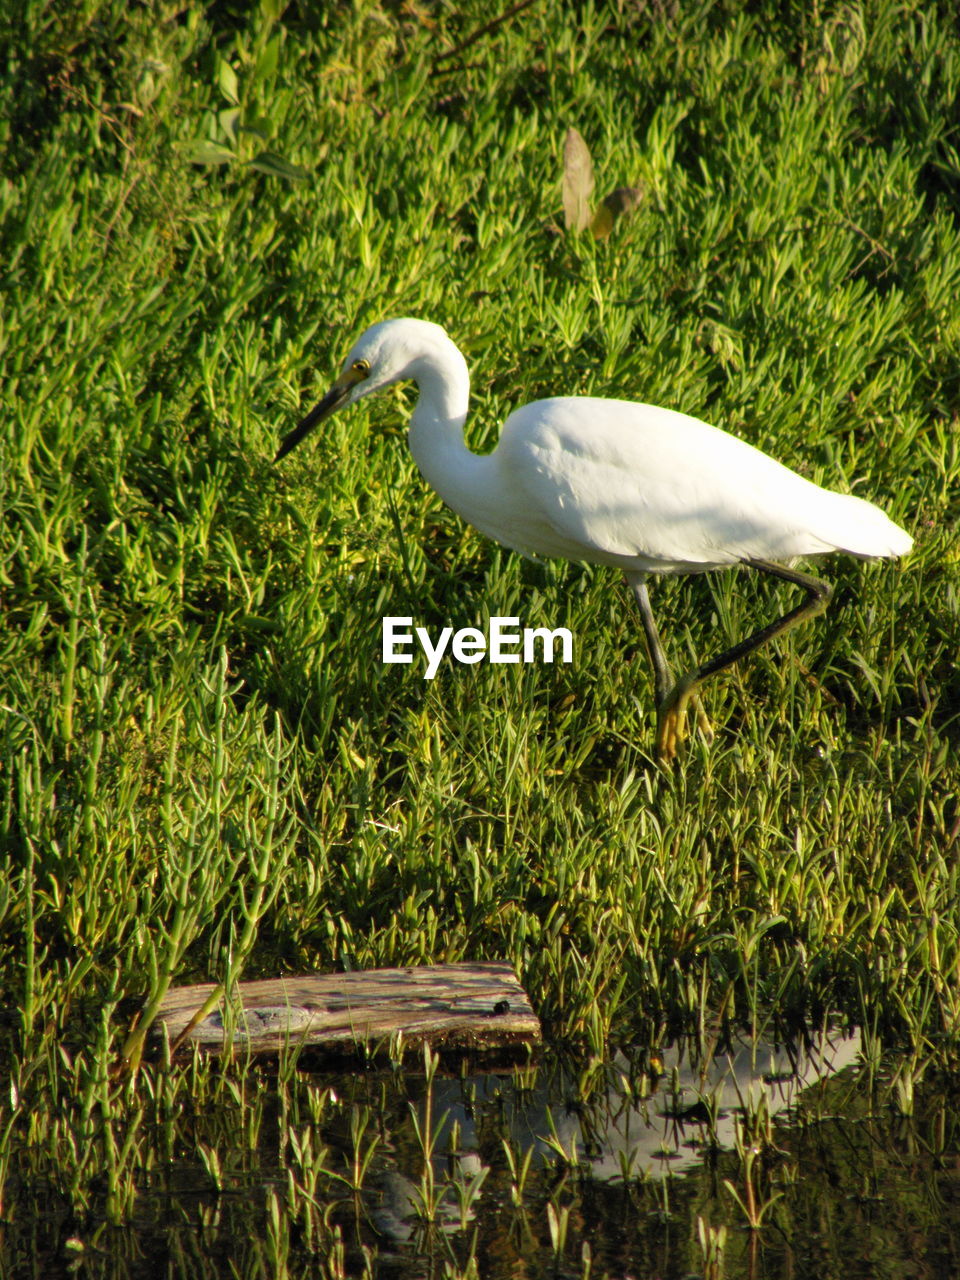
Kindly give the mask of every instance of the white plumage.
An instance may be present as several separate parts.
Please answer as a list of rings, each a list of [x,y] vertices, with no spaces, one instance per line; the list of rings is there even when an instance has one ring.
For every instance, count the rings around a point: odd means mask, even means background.
[[[559,398],[530,403],[508,417],[495,454],[497,475],[507,494],[499,505],[509,530],[509,510],[538,517],[544,538],[530,548],[543,555],[593,560],[643,572],[686,573],[761,558],[780,560],[841,550],[859,556],[898,555],[909,548],[911,539],[872,504],[820,488],[739,439],[679,412],[626,401],[588,398]]]
[[[913,539],[872,503],[815,485],[740,439],[682,413],[630,401],[562,396],[529,403],[508,416],[495,451],[479,456],[466,447],[463,436],[469,396],[469,374],[462,354],[440,326],[409,318],[383,321],[366,330],[350,351],[339,379],[317,407],[284,440],[276,457],[282,457],[324,418],[342,406],[405,378],[417,382],[420,394],[409,425],[409,445],[422,474],[452,509],[486,535],[522,553],[612,565],[623,570],[636,596],[657,681],[658,753],[669,760],[683,731],[683,710],[692,698],[705,733],[710,730],[699,704],[697,686],[707,677],[795,623],[822,610],[830,598],[827,586],[781,562],[839,551],[863,558],[894,557],[909,552]],[[646,575],[702,572],[744,562],[804,587],[808,602],[673,683],[647,600]]]

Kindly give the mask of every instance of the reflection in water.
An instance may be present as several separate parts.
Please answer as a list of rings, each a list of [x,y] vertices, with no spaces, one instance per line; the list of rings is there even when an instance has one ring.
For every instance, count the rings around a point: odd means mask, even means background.
[[[287,1276],[453,1277],[473,1273],[494,1277],[585,1276],[780,1278],[941,1277],[960,1274],[960,1130],[957,1105],[940,1090],[918,1090],[914,1116],[904,1120],[872,1092],[854,1037],[821,1038],[794,1052],[744,1044],[698,1064],[679,1047],[664,1053],[654,1073],[648,1053],[626,1054],[603,1066],[546,1063],[507,1075],[424,1078],[422,1071],[327,1077],[292,1072],[254,1082],[274,1103],[255,1148],[238,1149],[239,1113],[195,1117],[205,1147],[219,1153],[203,1167],[177,1162],[144,1170],[134,1221],[122,1228],[74,1218],[46,1180],[8,1185],[9,1222],[3,1230],[0,1275],[144,1278],[147,1273],[280,1280]],[[760,1232],[745,1229],[750,1213],[764,1222]]]
[[[737,1115],[764,1109],[770,1117],[794,1105],[802,1090],[854,1063],[860,1050],[860,1036],[855,1032],[847,1037],[819,1035],[809,1045],[780,1047],[741,1043],[730,1053],[714,1056],[704,1064],[691,1064],[681,1044],[658,1056],[656,1074],[641,1080],[642,1090],[630,1081],[631,1063],[624,1054],[615,1059],[601,1088],[595,1088],[588,1100],[577,1100],[576,1082],[560,1073],[537,1083],[509,1106],[509,1140],[548,1159],[563,1151],[589,1176],[606,1182],[627,1177],[663,1175],[668,1162],[673,1173],[698,1163],[705,1148],[734,1148]],[[460,1121],[466,1147],[473,1132],[473,1115],[457,1100],[455,1082],[438,1082],[439,1108]],[[500,1094],[500,1084],[478,1081],[478,1098]]]

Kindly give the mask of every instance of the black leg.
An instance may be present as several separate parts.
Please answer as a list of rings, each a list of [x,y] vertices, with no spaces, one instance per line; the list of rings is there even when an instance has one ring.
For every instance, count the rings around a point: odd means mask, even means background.
[[[670,760],[675,756],[677,745],[684,735],[684,720],[686,707],[691,698],[696,698],[699,685],[706,679],[737,662],[761,646],[803,621],[816,616],[825,610],[831,598],[832,590],[828,584],[802,572],[762,560],[745,561],[751,567],[801,587],[806,593],[806,601],[680,678],[667,695],[659,709],[657,750],[662,759]]]
[[[658,716],[658,741],[663,710],[675,686],[668,662],[665,656],[650,602],[646,582],[646,574],[626,575],[626,580],[632,591],[638,606],[643,626],[647,650],[654,673],[655,700]],[[703,709],[699,694],[694,692],[692,696],[700,730],[708,742],[712,741],[713,733],[711,724]]]
[[[645,576],[626,577],[638,606],[643,626],[647,649],[654,674],[656,706],[659,706],[666,698],[673,684],[673,678],[663,650],[649,598]]]

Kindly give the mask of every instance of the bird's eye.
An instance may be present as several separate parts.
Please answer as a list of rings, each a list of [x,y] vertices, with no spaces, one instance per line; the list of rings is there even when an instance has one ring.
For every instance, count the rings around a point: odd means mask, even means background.
[[[360,359],[353,362],[352,368],[354,372],[364,377],[368,375],[370,368],[369,362],[364,359]]]

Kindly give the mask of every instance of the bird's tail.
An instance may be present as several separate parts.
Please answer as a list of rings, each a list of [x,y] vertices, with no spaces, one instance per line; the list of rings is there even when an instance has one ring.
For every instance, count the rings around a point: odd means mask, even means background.
[[[860,558],[894,558],[907,554],[913,546],[913,538],[878,507],[863,499],[849,495],[838,495],[837,526],[831,538],[838,549]]]

